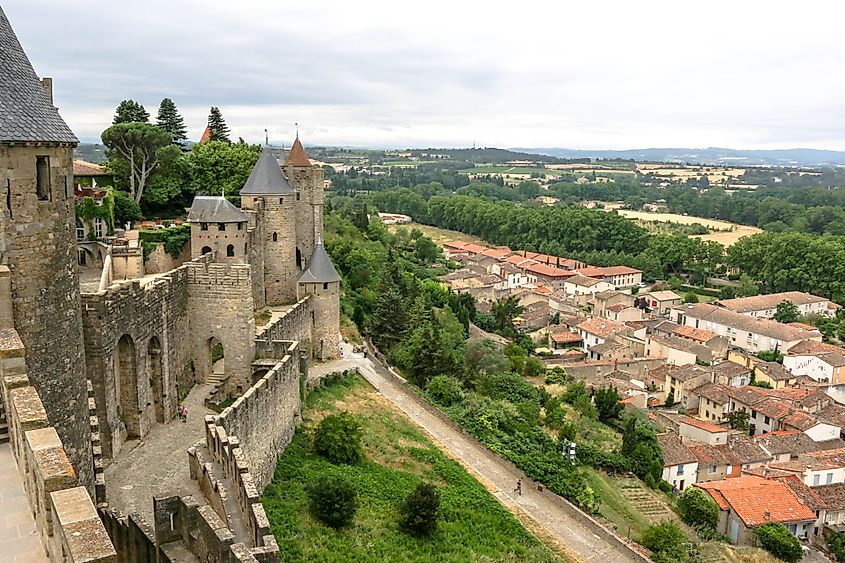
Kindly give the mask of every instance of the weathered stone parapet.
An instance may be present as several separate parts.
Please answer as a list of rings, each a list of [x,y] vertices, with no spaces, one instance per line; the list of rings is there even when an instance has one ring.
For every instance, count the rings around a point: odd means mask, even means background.
[[[55,551],[51,555],[54,560],[58,561],[94,563],[114,563],[118,561],[115,549],[86,490],[81,486],[50,493],[51,507],[55,516],[54,539]]]

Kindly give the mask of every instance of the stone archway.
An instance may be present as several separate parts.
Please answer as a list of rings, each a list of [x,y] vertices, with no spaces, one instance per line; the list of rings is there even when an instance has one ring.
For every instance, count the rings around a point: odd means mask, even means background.
[[[226,378],[225,365],[225,351],[222,342],[216,337],[212,336],[206,342],[207,353],[209,370],[209,374],[206,378],[206,383],[216,384],[222,381]]]
[[[163,378],[163,356],[160,342],[158,338],[154,336],[148,342],[146,367],[153,401],[156,422],[165,423],[166,419],[164,400],[166,394],[165,392]]]
[[[140,438],[140,411],[138,403],[137,367],[135,345],[130,335],[124,335],[119,339],[114,356],[114,366],[117,410],[119,419],[123,422],[127,433],[127,439]]]

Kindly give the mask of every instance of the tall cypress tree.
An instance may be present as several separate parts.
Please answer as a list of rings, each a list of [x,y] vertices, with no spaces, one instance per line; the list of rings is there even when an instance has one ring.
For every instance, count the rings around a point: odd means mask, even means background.
[[[230,131],[224,120],[218,107],[211,107],[208,119],[208,125],[211,129],[211,140],[216,140],[230,142],[229,135]]]
[[[157,117],[157,126],[171,134],[172,139],[174,144],[182,144],[181,142],[187,140],[187,130],[182,117],[178,112],[174,102],[169,98],[164,98],[160,104]]]
[[[130,99],[121,101],[117,108],[113,120],[113,124],[136,122],[148,122],[149,118],[149,114],[142,105]]]

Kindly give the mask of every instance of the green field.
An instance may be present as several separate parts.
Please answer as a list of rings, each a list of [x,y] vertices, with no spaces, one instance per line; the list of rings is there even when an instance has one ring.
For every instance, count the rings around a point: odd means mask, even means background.
[[[421,562],[476,561],[567,561],[527,531],[515,517],[497,502],[487,490],[455,461],[447,457],[407,419],[358,376],[349,376],[338,383],[310,394],[303,410],[303,423],[277,464],[274,481],[265,489],[262,501],[281,551],[281,561],[333,562],[338,561],[410,561]],[[323,473],[335,473],[347,475],[357,487],[359,507],[352,526],[338,531],[322,525],[308,513],[305,485]],[[365,461],[355,466],[336,466],[313,453],[310,436],[322,416],[343,410],[353,412],[364,428]],[[438,529],[430,539],[418,539],[408,535],[399,528],[397,507],[422,479],[434,483],[442,490],[441,519]]]

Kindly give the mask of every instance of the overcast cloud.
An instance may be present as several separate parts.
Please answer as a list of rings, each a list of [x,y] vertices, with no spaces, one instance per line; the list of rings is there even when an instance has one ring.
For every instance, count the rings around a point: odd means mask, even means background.
[[[845,150],[845,41],[841,40],[844,8],[839,2],[766,2],[762,1],[654,2],[641,1],[523,2],[473,1],[384,2],[140,0],[136,2],[96,1],[2,0],[3,7],[39,75],[54,76],[55,101],[66,121],[83,141],[93,141],[109,125],[117,102],[128,97],[143,103],[154,118],[161,97],[173,97],[188,125],[190,138],[199,139],[211,104],[219,106],[235,137],[258,143],[268,128],[272,143],[290,143],[297,121],[305,143],[380,147],[469,146],[603,148],[685,147],[778,148],[807,147]]]

